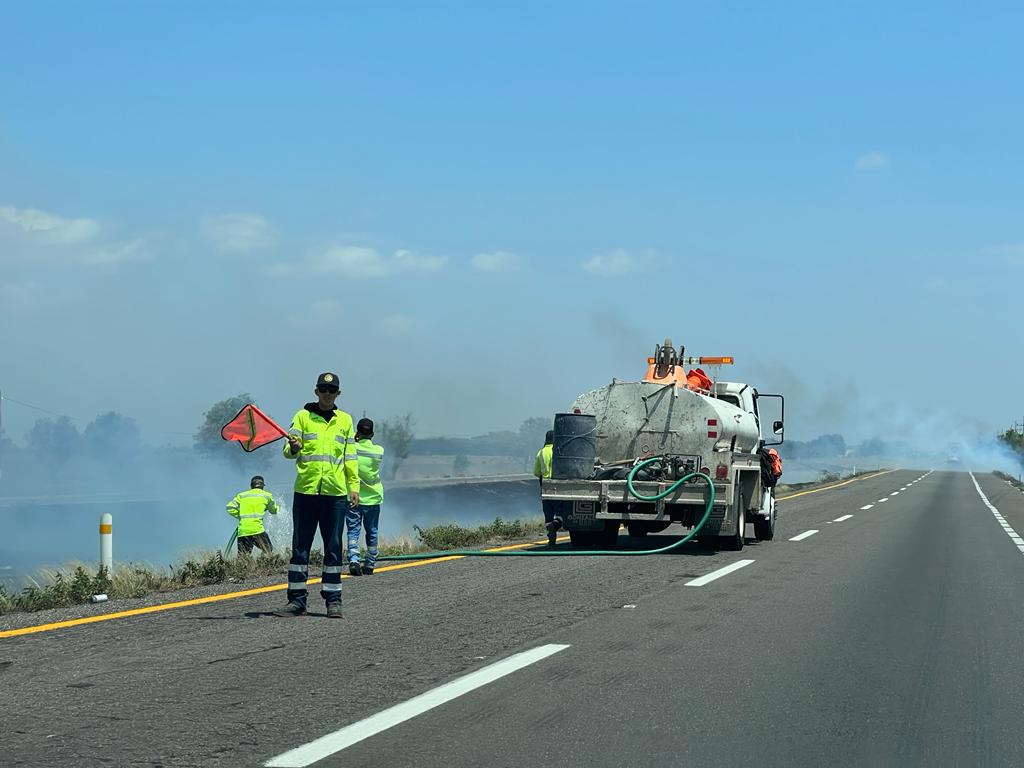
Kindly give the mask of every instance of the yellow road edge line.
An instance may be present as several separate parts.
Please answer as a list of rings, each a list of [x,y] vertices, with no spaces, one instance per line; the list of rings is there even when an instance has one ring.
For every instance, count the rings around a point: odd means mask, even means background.
[[[287,583],[263,587],[156,605],[53,623],[0,631],[0,638],[13,637],[122,618],[142,615],[180,608],[257,595],[287,589]],[[893,469],[861,476],[837,484],[780,497],[776,500],[781,501],[840,488],[855,482],[880,476],[897,470]],[[465,559],[465,555],[454,555],[444,557],[404,562],[378,568],[377,572],[393,571],[436,563]],[[547,543],[545,539],[521,544],[509,545],[486,550],[496,552],[520,549]],[[320,583],[321,579],[309,579],[306,584],[313,585]],[[344,574],[341,578],[352,578],[349,574]],[[564,541],[566,537],[559,537],[559,541]]]
[[[800,492],[786,496],[779,497],[775,500],[780,501],[796,498],[802,496],[831,490],[842,487],[861,480],[869,479],[896,471],[896,469],[892,469],[865,475],[859,476],[837,484]]]
[[[69,620],[0,631],[0,638],[20,636],[116,619],[125,618],[175,609],[268,593],[287,589],[287,583],[262,587],[155,605]],[[410,561],[374,569],[378,573],[461,559],[467,556],[459,555],[438,558]],[[504,551],[525,548],[547,543],[547,539],[495,548],[486,551]],[[320,577],[307,580],[307,586],[321,583]],[[353,578],[350,574],[342,574],[343,579]],[[564,541],[566,536],[558,539]]]

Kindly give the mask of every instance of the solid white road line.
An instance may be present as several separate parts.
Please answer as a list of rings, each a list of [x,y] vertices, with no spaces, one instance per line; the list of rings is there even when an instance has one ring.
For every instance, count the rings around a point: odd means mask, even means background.
[[[549,644],[520,653],[471,673],[351,725],[273,758],[264,764],[268,768],[303,768],[338,752],[352,745],[474,690],[563,650],[571,646],[562,644]]]
[[[813,529],[804,532],[796,536],[789,539],[791,541],[800,541],[805,539],[819,532],[819,530]]]
[[[972,472],[968,472],[975,487],[983,502],[992,513],[1000,525],[1020,551],[1024,554],[1024,540],[1020,536],[1008,523],[998,510],[989,500],[980,487]]]
[[[751,559],[738,561],[693,580],[688,582],[683,586],[690,586],[694,587],[703,586],[728,574],[754,563],[755,561]]]
[[[866,505],[861,507],[860,509],[863,510],[867,510],[873,508],[874,505],[872,504],[868,504]]]
[[[834,520],[834,522],[842,522],[849,519],[853,517],[851,513],[846,515],[842,516]]]

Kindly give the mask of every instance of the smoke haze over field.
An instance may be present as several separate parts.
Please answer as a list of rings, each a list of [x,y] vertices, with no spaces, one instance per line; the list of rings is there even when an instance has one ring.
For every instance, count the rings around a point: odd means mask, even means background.
[[[59,24],[45,7],[28,3],[7,13],[8,44],[0,52],[0,333],[0,387],[12,397],[83,419],[112,409],[138,420],[148,444],[187,445],[199,414],[213,402],[246,390],[283,421],[307,398],[318,371],[339,370],[345,408],[379,418],[412,411],[421,434],[467,435],[516,427],[524,418],[563,409],[579,391],[641,372],[653,344],[668,335],[694,354],[729,354],[739,361],[726,375],[789,395],[789,435],[805,439],[834,430],[861,439],[892,428],[892,406],[912,420],[940,413],[943,428],[988,436],[1022,416],[1019,404],[979,394],[978,378],[1017,382],[1024,371],[1016,325],[1022,269],[1021,158],[1015,139],[1024,123],[1024,105],[1012,98],[1021,8],[1006,8],[999,19],[935,8],[922,35],[917,13],[882,3],[875,10],[810,3],[798,11],[752,20],[719,6],[655,5],[627,15],[613,7],[546,9],[542,26],[507,5],[456,3],[455,26],[421,6],[396,27],[384,7],[324,8],[309,16],[267,6],[137,7],[101,3],[61,9]],[[39,414],[9,405],[4,414],[7,433],[19,438]],[[941,41],[985,39],[984,55],[949,57]],[[338,28],[346,29],[346,59],[366,65],[355,69],[338,63]],[[170,35],[183,43],[156,58],[152,46]]]
[[[1024,374],[1018,325],[1024,261],[1023,102],[1015,98],[1023,7],[982,14],[939,8],[806,3],[785,13],[752,15],[723,4],[652,3],[637,11],[612,4],[543,7],[543,25],[527,5],[453,2],[449,13],[412,3],[397,26],[388,6],[322,5],[309,14],[268,5],[74,4],[25,3],[5,10],[0,64],[0,389],[4,434],[0,496],[14,494],[8,458],[40,416],[68,415],[80,431],[98,414],[114,411],[138,422],[143,446],[139,468],[101,451],[85,465],[55,477],[40,465],[39,490],[49,493],[73,476],[75,493],[184,486],[216,508],[241,479],[193,462],[169,475],[161,446],[187,448],[206,408],[244,391],[281,423],[308,399],[319,371],[341,373],[340,408],[378,420],[412,412],[418,435],[466,436],[517,428],[525,419],[564,410],[580,392],[642,374],[654,344],[669,336],[693,355],[734,355],[738,364],[718,375],[786,395],[786,436],[796,441],[839,432],[851,446],[874,438],[909,445],[910,457],[972,451],[980,464],[1003,461],[985,445],[1024,414],[1014,395]]]

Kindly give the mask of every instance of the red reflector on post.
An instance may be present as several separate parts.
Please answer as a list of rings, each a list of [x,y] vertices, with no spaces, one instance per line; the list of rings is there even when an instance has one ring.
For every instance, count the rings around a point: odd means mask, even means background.
[[[713,426],[717,426],[718,422],[717,423],[717,419],[709,419],[711,418],[707,419],[707,426],[711,427]]]
[[[728,466],[724,464],[720,464],[716,466],[715,477],[717,479],[726,479],[728,475]]]
[[[717,434],[719,434],[715,431],[708,431],[707,436],[708,434],[708,438],[717,438]]]

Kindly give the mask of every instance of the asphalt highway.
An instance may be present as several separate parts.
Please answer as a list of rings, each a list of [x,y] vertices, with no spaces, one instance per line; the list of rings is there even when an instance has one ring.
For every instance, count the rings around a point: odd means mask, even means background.
[[[901,470],[782,501],[775,541],[749,542],[741,552],[718,552],[690,543],[677,553],[633,558],[589,557],[452,560],[344,580],[345,619],[328,621],[318,598],[311,599],[312,615],[288,620],[271,614],[284,603],[284,591],[0,639],[0,766],[444,766],[794,766],[1023,765],[1024,735],[1017,720],[1024,707],[1024,538],[1024,495],[987,473]],[[623,547],[640,548],[668,544],[667,536],[632,539],[621,536]]]

